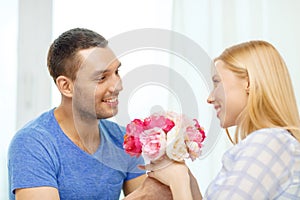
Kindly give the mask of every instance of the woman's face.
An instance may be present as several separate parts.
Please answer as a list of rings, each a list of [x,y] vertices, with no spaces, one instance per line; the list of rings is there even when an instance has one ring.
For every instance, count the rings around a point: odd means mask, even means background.
[[[218,59],[215,63],[215,72],[212,77],[212,80],[214,85],[214,89],[210,94],[207,100],[208,103],[213,104],[215,109],[217,113],[217,117],[219,118],[221,127],[226,128],[232,126],[237,125],[237,120],[240,114],[246,106],[248,97],[247,89],[248,87],[248,79],[243,79],[235,75],[232,71],[227,68],[225,63]]]

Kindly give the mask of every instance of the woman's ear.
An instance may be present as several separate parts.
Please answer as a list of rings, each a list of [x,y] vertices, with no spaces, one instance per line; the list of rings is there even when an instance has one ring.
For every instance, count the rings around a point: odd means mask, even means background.
[[[249,94],[250,90],[250,84],[249,79],[247,76],[246,81],[247,81],[245,85],[246,85],[245,89],[247,94]]]
[[[73,93],[73,81],[70,80],[70,79],[65,76],[61,76],[57,77],[56,81],[56,85],[61,94],[67,97],[72,97]]]

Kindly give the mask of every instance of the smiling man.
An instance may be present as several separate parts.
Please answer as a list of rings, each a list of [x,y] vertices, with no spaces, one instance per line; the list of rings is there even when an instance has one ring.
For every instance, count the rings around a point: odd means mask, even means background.
[[[122,149],[124,128],[112,122],[104,119],[114,116],[118,111],[118,96],[123,86],[118,72],[121,64],[107,44],[107,40],[97,33],[87,29],[77,28],[65,32],[56,39],[51,46],[48,53],[48,69],[61,95],[61,102],[59,106],[44,113],[30,122],[17,132],[10,145],[8,166],[10,187],[10,199],[41,199],[45,200],[68,199],[119,199],[121,189],[127,195],[137,188],[145,178],[144,172],[137,170],[136,166],[143,163],[142,158],[133,158],[127,155]],[[136,169],[136,170],[123,170],[113,167],[108,163],[117,163],[124,169]],[[101,154],[105,158],[100,160]]]

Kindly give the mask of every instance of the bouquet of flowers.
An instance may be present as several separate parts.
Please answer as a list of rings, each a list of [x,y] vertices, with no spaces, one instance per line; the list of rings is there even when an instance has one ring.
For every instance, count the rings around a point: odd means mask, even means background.
[[[128,124],[126,128],[126,133],[124,137],[124,141],[123,146],[126,152],[132,156],[143,156],[146,161],[154,161],[166,155],[169,159],[177,161],[182,161],[189,158],[193,161],[201,155],[202,144],[206,136],[203,128],[201,127],[196,119],[190,119],[183,115],[172,112],[165,112],[161,113],[155,113],[144,119],[135,119]]]

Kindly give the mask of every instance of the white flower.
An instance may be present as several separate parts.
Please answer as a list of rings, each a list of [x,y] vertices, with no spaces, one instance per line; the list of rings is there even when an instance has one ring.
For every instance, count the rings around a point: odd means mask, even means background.
[[[172,130],[168,132],[167,137],[167,142],[166,153],[169,158],[174,160],[177,161],[182,161],[187,158],[189,158],[189,154],[185,143],[185,134],[181,129],[180,127],[176,126],[172,128]]]

